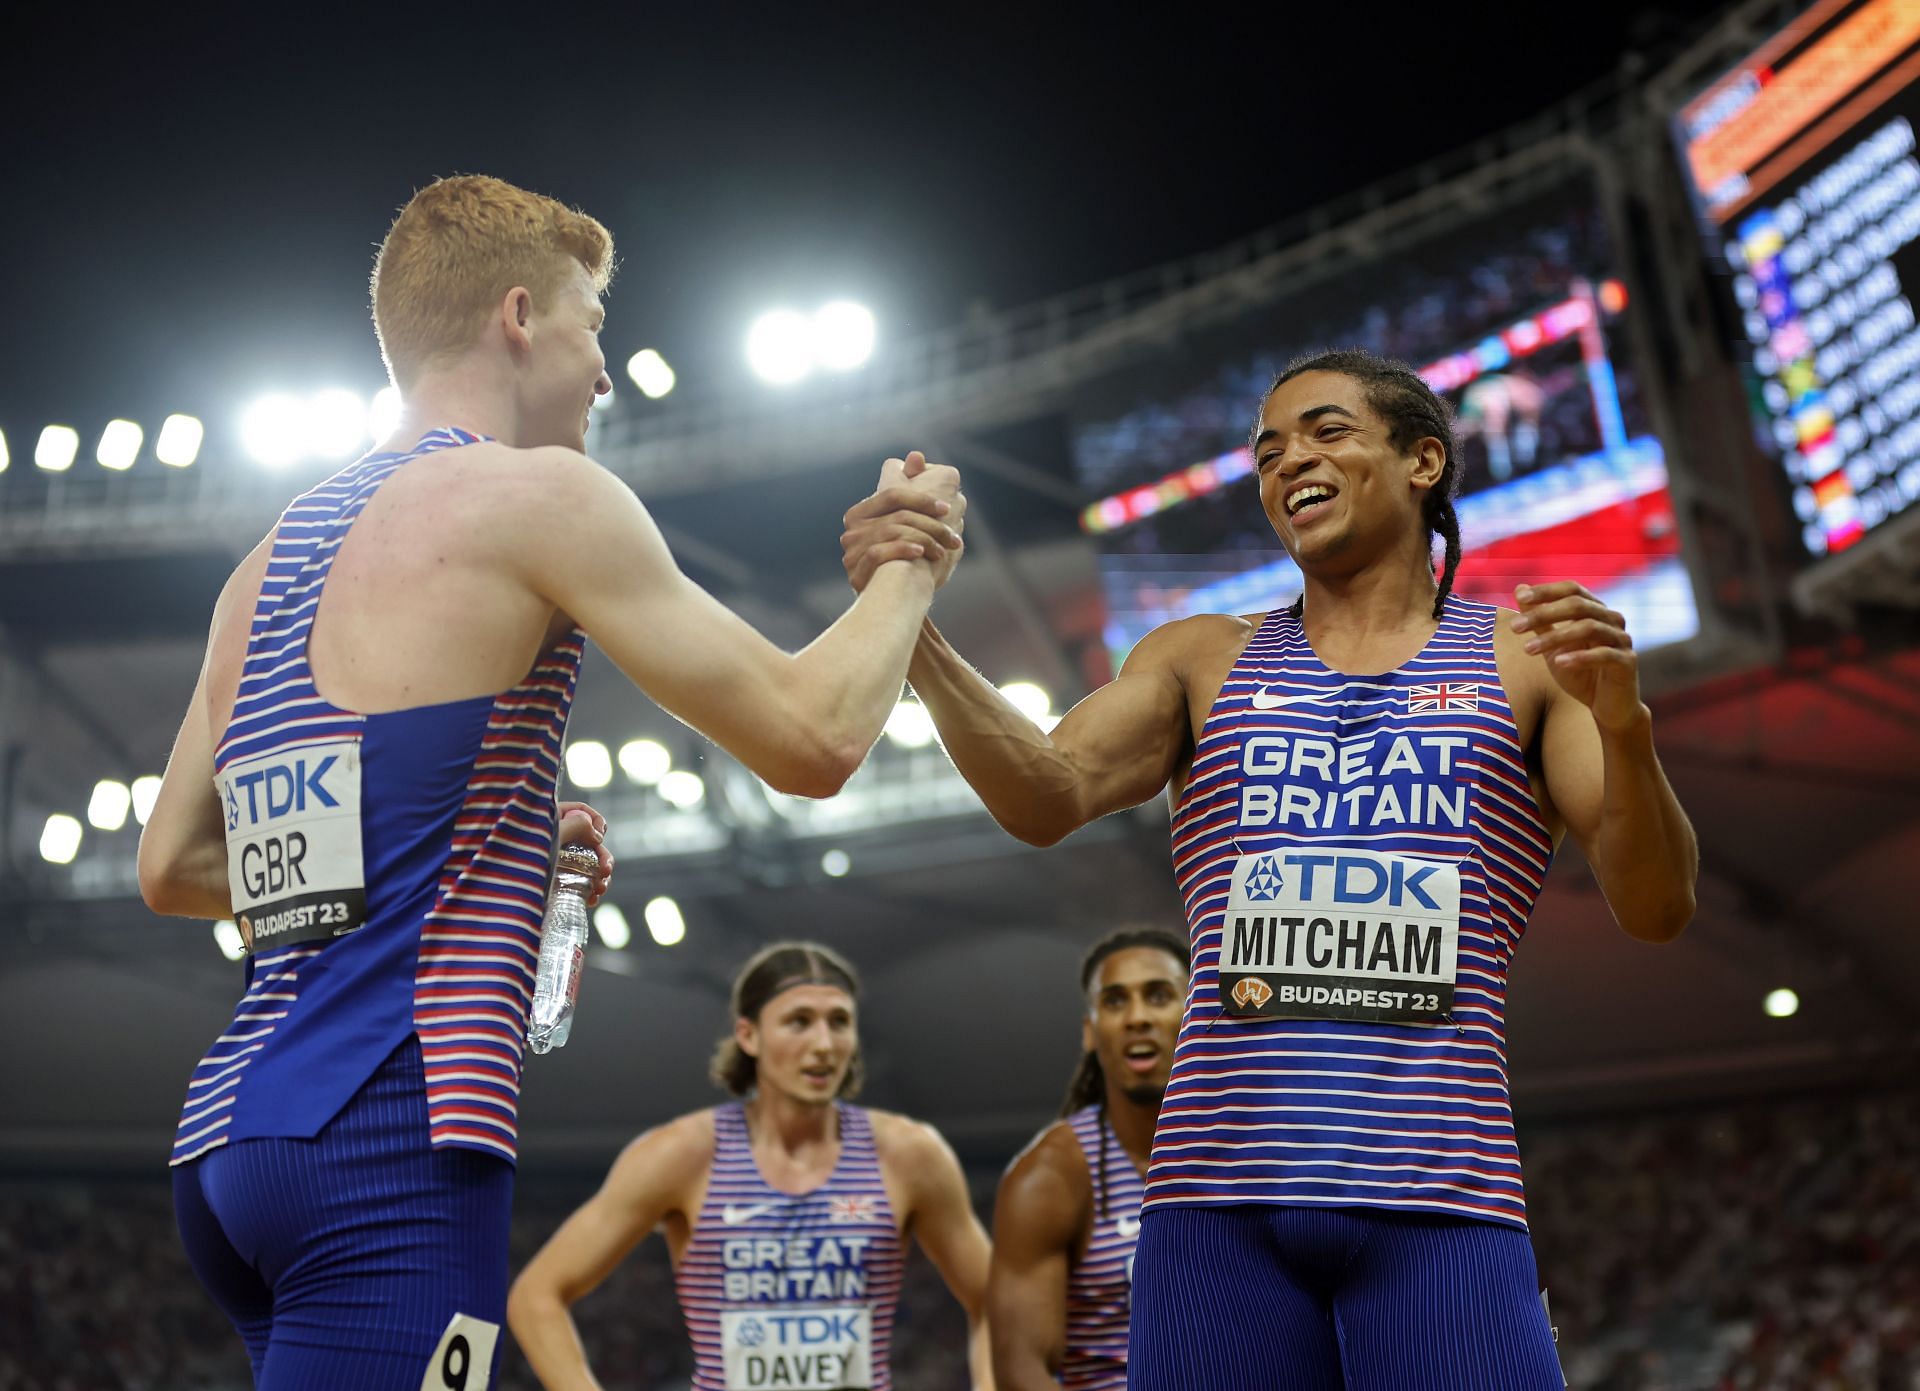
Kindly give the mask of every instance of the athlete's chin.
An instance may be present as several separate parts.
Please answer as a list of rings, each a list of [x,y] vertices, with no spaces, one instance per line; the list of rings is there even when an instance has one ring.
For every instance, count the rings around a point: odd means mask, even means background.
[[[1164,1077],[1157,1080],[1150,1079],[1134,1083],[1123,1088],[1123,1094],[1130,1103],[1136,1106],[1158,1108],[1162,1102],[1169,1079]]]

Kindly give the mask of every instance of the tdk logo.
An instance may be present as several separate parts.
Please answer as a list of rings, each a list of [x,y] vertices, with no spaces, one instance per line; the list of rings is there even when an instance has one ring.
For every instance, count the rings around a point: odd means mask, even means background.
[[[1365,906],[1379,904],[1395,909],[1410,907],[1438,912],[1442,906],[1422,887],[1425,881],[1440,871],[1440,866],[1390,858],[1384,865],[1373,858],[1288,851],[1284,856],[1285,863],[1298,874],[1298,897],[1304,902],[1329,902],[1343,906]],[[1257,866],[1248,881],[1248,897],[1253,897],[1253,878],[1262,868]]]
[[[310,767],[304,758],[253,769],[226,781],[227,830],[237,830],[243,818],[250,826],[313,807],[338,808],[339,802],[326,788],[324,779],[339,757],[330,753]]]
[[[1246,900],[1256,902],[1267,902],[1276,899],[1285,885],[1277,867],[1276,858],[1270,854],[1258,859],[1248,874],[1244,886]]]
[[[758,1316],[773,1327],[777,1347],[806,1346],[845,1341],[858,1342],[861,1338],[861,1315],[857,1313],[830,1312],[776,1313],[765,1314]],[[741,1330],[743,1341],[746,1330],[744,1325]]]

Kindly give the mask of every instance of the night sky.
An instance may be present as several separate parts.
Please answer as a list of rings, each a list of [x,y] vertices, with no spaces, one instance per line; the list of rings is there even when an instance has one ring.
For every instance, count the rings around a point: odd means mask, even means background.
[[[442,173],[487,171],[580,205],[611,226],[621,261],[604,342],[615,368],[643,345],[661,349],[689,384],[747,377],[740,345],[755,312],[850,295],[874,306],[884,341],[947,326],[976,305],[1004,308],[1217,245],[1530,116],[1613,69],[1630,48],[1662,55],[1710,15],[1631,1],[1588,5],[1268,5],[1222,19],[1030,5],[1007,19],[980,8],[683,5],[216,9],[157,7],[136,24],[75,4],[11,14],[0,98],[11,341],[0,377],[0,422],[18,461],[49,419],[79,426],[87,453],[106,418],[190,410],[207,418],[213,447],[255,393],[341,384],[369,392],[382,381],[364,287],[374,246],[413,188]]]

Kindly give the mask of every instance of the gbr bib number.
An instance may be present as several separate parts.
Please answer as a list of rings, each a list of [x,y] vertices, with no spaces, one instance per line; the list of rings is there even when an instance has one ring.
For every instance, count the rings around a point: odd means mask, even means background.
[[[1235,861],[1222,928],[1219,985],[1224,1012],[1239,1016],[1323,1018],[1429,1024],[1444,1023],[1453,1008],[1459,935],[1460,879],[1458,863],[1364,850],[1321,846],[1240,855]]]
[[[816,1388],[820,1391],[860,1391],[873,1385],[871,1362],[871,1311],[866,1305],[794,1309],[757,1309],[722,1312],[721,1325],[726,1391],[761,1391],[765,1388]]]
[[[362,856],[360,743],[354,738],[277,752],[229,765],[215,776],[225,821],[230,892],[234,911],[256,953],[280,946],[340,936],[358,929],[365,921],[365,882]]]

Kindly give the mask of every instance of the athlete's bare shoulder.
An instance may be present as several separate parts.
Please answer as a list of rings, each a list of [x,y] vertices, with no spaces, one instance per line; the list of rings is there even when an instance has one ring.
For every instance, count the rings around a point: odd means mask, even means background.
[[[952,1153],[943,1136],[931,1124],[891,1111],[867,1108],[877,1154],[884,1166],[912,1166]]]
[[[1245,645],[1257,629],[1258,623],[1239,616],[1219,614],[1196,614],[1168,622],[1153,629],[1132,649],[1125,662],[1125,669],[1134,672],[1163,668],[1179,672],[1196,659],[1203,661],[1229,649],[1236,651]]]
[[[1063,1182],[1074,1189],[1085,1189],[1091,1181],[1083,1149],[1069,1121],[1062,1119],[1054,1122],[1037,1134],[1009,1165],[1002,1181],[1003,1191],[1010,1185],[1022,1185],[1036,1179],[1042,1183]]]
[[[1001,1179],[996,1200],[995,1223],[997,1233],[1016,1231],[1052,1249],[1071,1245],[1091,1211],[1092,1181],[1083,1150],[1069,1122],[1063,1119],[1047,1127],[1014,1159]]]
[[[647,1131],[628,1143],[615,1163],[609,1185],[636,1185],[654,1193],[667,1188],[676,1191],[702,1180],[716,1152],[715,1110],[708,1108],[686,1114]]]

